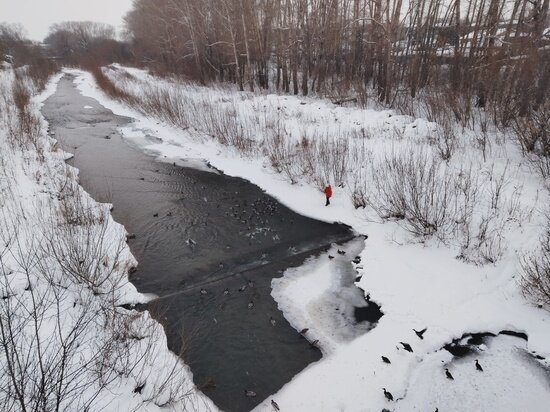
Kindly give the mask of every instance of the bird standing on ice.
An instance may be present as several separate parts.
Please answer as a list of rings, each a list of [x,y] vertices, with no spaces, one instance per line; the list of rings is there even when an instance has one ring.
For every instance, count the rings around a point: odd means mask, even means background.
[[[483,372],[483,368],[482,367],[479,363],[477,359],[476,358],[475,363],[476,369],[481,372]]]

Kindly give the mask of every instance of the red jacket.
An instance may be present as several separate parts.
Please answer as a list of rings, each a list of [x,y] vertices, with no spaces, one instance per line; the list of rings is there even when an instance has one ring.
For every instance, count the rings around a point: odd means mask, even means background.
[[[331,185],[327,185],[324,190],[325,195],[329,198],[332,197],[332,189]]]

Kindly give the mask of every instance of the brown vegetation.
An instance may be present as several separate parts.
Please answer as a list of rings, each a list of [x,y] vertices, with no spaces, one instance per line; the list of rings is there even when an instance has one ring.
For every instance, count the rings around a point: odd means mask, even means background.
[[[213,80],[234,82],[242,91],[247,85],[252,91],[256,87],[306,95],[311,92],[336,96],[337,101],[347,101],[346,95],[355,94],[360,102],[368,94],[387,104],[403,108],[411,106],[411,98],[438,93],[445,102],[441,110],[448,110],[460,121],[467,122],[474,107],[491,107],[496,123],[508,123],[515,114],[525,115],[543,104],[549,81],[549,40],[542,34],[548,22],[548,0],[537,2],[516,0],[506,8],[502,0],[464,2],[460,0],[426,0],[410,3],[408,10],[402,1],[345,0],[327,1],[305,0],[137,0],[126,19],[136,56],[157,69],[185,75],[204,83]]]
[[[541,239],[540,246],[538,250],[527,255],[523,258],[522,265],[523,273],[522,284],[524,293],[529,299],[538,304],[545,307],[550,311],[550,216],[548,216],[547,224],[545,232]]]

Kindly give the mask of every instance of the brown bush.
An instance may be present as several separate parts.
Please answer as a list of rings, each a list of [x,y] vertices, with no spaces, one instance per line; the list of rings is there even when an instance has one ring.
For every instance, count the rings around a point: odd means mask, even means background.
[[[550,311],[550,214],[547,218],[547,223],[545,232],[540,241],[540,246],[536,251],[524,256],[521,266],[522,270],[522,278],[521,283],[523,294],[535,303],[541,305]]]

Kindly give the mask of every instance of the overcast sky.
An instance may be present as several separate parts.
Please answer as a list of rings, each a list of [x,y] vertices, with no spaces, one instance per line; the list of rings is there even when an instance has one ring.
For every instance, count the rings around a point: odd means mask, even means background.
[[[79,21],[88,20],[112,24],[118,29],[122,27],[122,18],[131,7],[132,0],[0,0],[0,22],[19,23],[25,28],[27,36],[34,40],[42,40],[46,35],[51,24],[64,21],[73,20]]]

